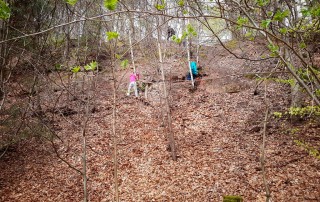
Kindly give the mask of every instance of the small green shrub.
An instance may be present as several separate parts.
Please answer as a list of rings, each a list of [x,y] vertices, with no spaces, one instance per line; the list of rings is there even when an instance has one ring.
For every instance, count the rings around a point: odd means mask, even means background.
[[[274,112],[273,115],[277,118],[282,118],[283,114],[280,112]]]
[[[320,151],[313,147],[308,145],[308,144],[298,140],[294,140],[295,143],[299,146],[305,149],[309,154],[310,155],[320,160]]]
[[[274,78],[271,80],[275,80],[273,81],[284,84],[289,84],[290,86],[294,86],[295,84],[295,80],[293,79],[284,79]]]
[[[282,113],[284,112],[273,112],[273,116],[276,118],[282,118],[282,117],[290,115],[291,116],[296,116],[302,118],[304,118],[308,116],[320,116],[320,107],[318,106],[307,106],[305,107],[290,107],[287,112]]]
[[[223,202],[243,202],[243,201],[242,197],[238,196],[223,196]]]
[[[320,116],[320,107],[318,106],[307,106],[305,107],[290,107],[288,113],[290,115],[296,116],[300,116],[301,118],[311,115]]]

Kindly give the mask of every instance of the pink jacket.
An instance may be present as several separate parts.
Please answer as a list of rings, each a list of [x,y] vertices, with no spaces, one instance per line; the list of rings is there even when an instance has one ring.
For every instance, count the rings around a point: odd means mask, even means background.
[[[132,73],[130,76],[130,82],[136,82],[134,81],[139,80],[139,74],[137,73]]]

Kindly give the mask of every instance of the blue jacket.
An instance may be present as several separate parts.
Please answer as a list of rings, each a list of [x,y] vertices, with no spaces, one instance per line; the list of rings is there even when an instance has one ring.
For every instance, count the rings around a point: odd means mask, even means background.
[[[191,70],[193,75],[198,75],[197,65],[195,61],[191,61],[190,64]]]

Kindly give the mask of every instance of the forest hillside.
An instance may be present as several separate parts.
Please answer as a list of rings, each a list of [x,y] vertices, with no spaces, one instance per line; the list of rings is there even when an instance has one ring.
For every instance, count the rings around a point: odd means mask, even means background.
[[[253,0],[242,1],[232,0],[219,1],[147,0],[142,1],[112,0],[93,1],[89,0],[31,1],[0,0],[0,201],[126,201],[186,201],[239,202],[243,201],[262,202],[280,201],[307,202],[320,201],[320,7],[318,0],[283,1]]]
[[[309,150],[295,141],[303,142],[314,148],[319,148],[319,121],[303,120],[292,123],[289,118],[281,118],[270,115],[264,128],[267,103],[277,103],[269,109],[269,113],[283,112],[288,104],[289,87],[278,82],[270,81],[262,83],[254,94],[258,66],[265,65],[264,72],[274,67],[275,63],[266,63],[246,62],[229,55],[220,45],[212,47],[203,47],[204,57],[200,59],[203,77],[199,79],[196,89],[192,89],[190,81],[178,79],[189,70],[185,67],[183,55],[178,55],[166,65],[165,70],[170,81],[168,86],[173,132],[177,151],[177,161],[172,161],[161,104],[161,82],[156,81],[157,71],[142,57],[137,59],[141,80],[152,83],[147,96],[141,91],[139,97],[126,95],[130,70],[121,70],[116,72],[118,78],[125,77],[119,84],[119,92],[116,105],[117,115],[117,159],[118,185],[120,201],[221,201],[224,195],[240,195],[247,201],[265,201],[265,188],[263,177],[264,171],[273,201],[276,201],[315,201],[319,200],[319,159],[308,154]],[[42,99],[47,99],[42,108],[48,117],[56,117],[49,122],[59,139],[49,141],[40,136],[25,140],[16,145],[10,146],[5,156],[1,157],[1,201],[79,201],[83,198],[82,177],[76,169],[81,170],[81,154],[83,113],[76,110],[80,93],[71,101],[61,99],[60,103],[52,103],[52,99],[65,94],[53,87],[50,91],[43,92]],[[114,181],[112,121],[112,87],[109,83],[110,73],[102,73],[96,81],[94,99],[86,128],[88,192],[90,201],[112,201],[114,197]],[[264,51],[264,47],[256,43],[244,45],[250,47],[250,54],[259,54]],[[265,172],[261,166],[261,150],[264,132],[265,136]],[[49,77],[61,83],[59,76],[54,73]],[[54,104],[56,112],[50,108]],[[12,95],[12,99],[20,99]]]

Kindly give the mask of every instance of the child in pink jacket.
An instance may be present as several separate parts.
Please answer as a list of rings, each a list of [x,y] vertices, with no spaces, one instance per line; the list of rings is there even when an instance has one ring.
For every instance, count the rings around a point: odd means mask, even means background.
[[[133,71],[130,75],[130,81],[128,89],[127,96],[129,96],[131,92],[131,88],[133,87],[134,88],[135,96],[138,97],[138,94],[137,85],[136,81],[139,80],[139,74],[134,72]]]

